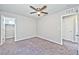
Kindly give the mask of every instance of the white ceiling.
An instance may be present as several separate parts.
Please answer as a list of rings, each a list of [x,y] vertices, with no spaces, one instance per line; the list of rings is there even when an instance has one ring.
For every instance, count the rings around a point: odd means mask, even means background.
[[[0,9],[1,11],[5,11],[18,14],[30,17],[37,18],[44,17],[42,16],[38,17],[35,13],[34,15],[28,14],[33,11],[35,11],[29,7],[31,5],[35,7],[35,8],[44,6],[44,5],[48,6],[47,7],[44,11],[47,11],[49,16],[51,14],[52,14],[59,11],[63,11],[62,10],[74,7],[79,6],[78,4],[49,4],[45,5],[47,4],[42,5],[44,4],[0,4]],[[44,16],[46,16],[45,14]]]

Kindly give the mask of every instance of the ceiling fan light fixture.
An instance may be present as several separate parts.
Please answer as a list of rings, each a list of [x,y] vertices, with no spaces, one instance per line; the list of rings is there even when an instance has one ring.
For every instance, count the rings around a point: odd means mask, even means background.
[[[37,12],[37,14],[42,14],[39,12]]]
[[[34,14],[35,13],[39,16],[41,16],[43,14],[49,14],[47,12],[43,12],[44,9],[48,7],[46,6],[44,6],[40,8],[36,8],[32,6],[29,7],[31,8],[37,12],[32,12],[29,14]]]

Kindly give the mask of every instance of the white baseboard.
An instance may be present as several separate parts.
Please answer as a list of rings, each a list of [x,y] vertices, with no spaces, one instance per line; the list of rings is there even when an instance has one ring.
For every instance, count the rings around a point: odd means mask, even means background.
[[[58,42],[48,39],[50,38],[46,38],[42,36],[29,36],[29,37],[18,39],[14,41],[19,41],[28,39],[32,38],[37,37],[47,40],[51,42],[53,42],[57,44],[61,45],[63,44]]]
[[[51,42],[58,43],[56,44],[62,45],[62,43],[57,42],[45,37],[41,36],[28,36],[30,37],[20,38],[22,39],[18,39],[16,40],[15,38],[15,41],[19,41],[28,39],[32,38],[37,37],[47,40]],[[1,42],[0,45],[2,45]]]
[[[29,36],[29,37],[18,39],[14,41],[19,41],[28,39],[36,37],[37,36]]]
[[[47,40],[51,42],[53,42],[57,44],[61,45],[63,44],[52,40],[48,38],[46,38],[42,36],[37,36],[40,38]]]

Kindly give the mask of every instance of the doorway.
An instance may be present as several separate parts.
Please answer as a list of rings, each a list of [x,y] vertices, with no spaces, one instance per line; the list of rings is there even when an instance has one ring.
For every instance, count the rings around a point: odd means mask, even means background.
[[[9,44],[11,41],[11,44],[13,40],[14,42],[16,38],[16,27],[15,18],[2,16],[2,20],[1,18],[2,22],[1,23],[2,25],[1,29],[2,27],[1,33],[2,31],[1,35],[2,39],[1,37],[1,44],[8,42]]]
[[[73,14],[75,15],[67,15],[62,17],[62,21],[61,30],[62,37],[61,35],[63,41],[64,40],[65,40],[73,42],[77,42],[77,38],[78,30],[78,25],[77,21],[78,23],[77,16],[78,15]]]
[[[62,45],[63,45],[71,49],[71,51],[72,49],[74,53],[77,54],[78,54],[77,50],[78,52],[78,33],[79,35],[78,30],[78,15],[77,14],[73,14],[71,15],[66,15],[62,16],[61,23],[61,39]]]

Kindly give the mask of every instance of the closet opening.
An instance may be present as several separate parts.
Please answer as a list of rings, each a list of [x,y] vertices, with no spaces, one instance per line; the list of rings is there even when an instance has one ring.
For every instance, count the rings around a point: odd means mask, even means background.
[[[1,44],[6,43],[13,43],[11,42],[15,41],[16,37],[16,24],[15,20],[17,20],[15,18],[2,16],[2,17],[1,21],[2,19],[1,26],[2,30],[1,31],[1,38],[2,36],[1,40]]]

